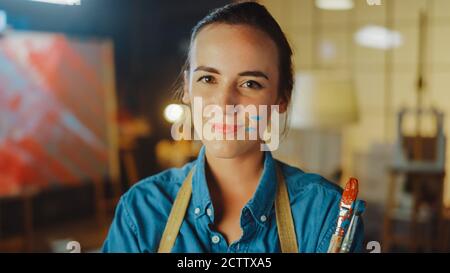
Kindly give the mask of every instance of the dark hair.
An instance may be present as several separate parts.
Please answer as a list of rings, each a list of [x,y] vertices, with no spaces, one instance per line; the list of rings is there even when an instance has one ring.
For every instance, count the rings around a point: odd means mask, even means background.
[[[294,82],[293,77],[292,58],[292,50],[287,39],[280,26],[264,6],[255,2],[240,2],[229,4],[214,10],[196,24],[196,26],[192,29],[189,46],[188,56],[181,72],[175,85],[175,96],[180,99],[183,95],[183,85],[184,81],[183,76],[184,71],[189,70],[189,56],[190,48],[198,33],[205,27],[212,24],[219,23],[234,25],[248,25],[256,28],[267,34],[272,41],[276,44],[279,60],[278,64],[279,76],[279,84],[278,88],[279,95],[288,105],[290,101]]]

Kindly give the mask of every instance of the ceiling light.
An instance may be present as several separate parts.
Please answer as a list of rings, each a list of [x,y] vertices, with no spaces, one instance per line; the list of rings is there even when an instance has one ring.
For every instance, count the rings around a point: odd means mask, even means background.
[[[403,43],[403,39],[401,33],[397,31],[391,30],[381,26],[371,25],[362,28],[356,32],[354,38],[356,43],[360,44],[359,45],[371,48],[386,50],[388,49],[400,47]]]
[[[316,0],[315,3],[317,8],[328,10],[348,10],[353,8],[354,6],[353,0]]]
[[[69,5],[79,5],[81,4],[81,0],[32,0],[30,1],[39,2],[48,3],[52,4]]]

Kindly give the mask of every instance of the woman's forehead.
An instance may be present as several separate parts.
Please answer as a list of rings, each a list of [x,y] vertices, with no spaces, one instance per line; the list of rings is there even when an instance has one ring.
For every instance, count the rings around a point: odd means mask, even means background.
[[[265,69],[267,73],[275,73],[278,61],[277,49],[275,44],[265,33],[254,27],[245,25],[212,24],[206,27],[199,32],[193,42],[190,53],[191,57],[191,64],[194,70],[195,66],[202,65],[214,67],[218,69],[228,70]]]

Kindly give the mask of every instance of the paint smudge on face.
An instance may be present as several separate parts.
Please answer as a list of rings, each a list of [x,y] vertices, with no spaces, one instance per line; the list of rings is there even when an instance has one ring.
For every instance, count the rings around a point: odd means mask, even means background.
[[[251,120],[260,121],[261,119],[262,118],[258,115],[254,115],[256,116],[251,116],[250,118]]]

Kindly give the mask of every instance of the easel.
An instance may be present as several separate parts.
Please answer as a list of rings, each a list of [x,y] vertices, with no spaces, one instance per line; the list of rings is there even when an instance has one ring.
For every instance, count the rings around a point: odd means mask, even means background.
[[[384,223],[383,238],[382,245],[385,251],[390,251],[393,244],[406,245],[409,250],[413,252],[417,251],[421,248],[433,251],[441,249],[439,238],[442,233],[441,229],[443,222],[443,193],[445,173],[445,138],[443,132],[443,114],[434,109],[430,111],[436,118],[436,123],[437,133],[435,137],[425,137],[418,135],[411,137],[403,136],[401,132],[404,116],[408,111],[404,110],[399,113],[398,128],[399,137],[396,146],[396,154],[394,162],[389,171],[389,189]],[[394,221],[399,219],[401,214],[396,208],[397,197],[396,195],[400,177],[403,177],[410,186],[413,205],[409,220],[409,226],[410,236],[399,235],[393,232]],[[429,219],[422,219],[420,214],[421,208],[428,207],[430,210]],[[428,223],[434,229],[429,232],[421,231],[420,225]]]
[[[417,109],[404,109],[399,112],[397,123],[397,139],[394,162],[388,171],[390,177],[387,202],[384,223],[382,248],[386,252],[391,251],[393,244],[406,246],[409,251],[415,252],[419,250],[432,251],[442,250],[442,243],[440,239],[443,235],[443,213],[444,209],[443,198],[445,171],[445,158],[446,142],[443,129],[443,113],[433,108],[425,110],[423,106],[424,80],[424,70],[426,30],[426,15],[421,12],[420,19],[419,52],[417,92]],[[409,223],[409,236],[397,234],[393,230],[394,222],[400,218],[401,214],[397,207],[397,185],[401,175],[410,186],[412,201],[411,213],[406,219]],[[427,114],[431,114],[436,122],[436,132],[434,136],[428,137],[422,136],[421,129],[422,118]],[[404,117],[409,114],[415,115],[416,132],[414,136],[404,136],[403,131]],[[422,230],[427,223],[431,230]],[[428,213],[421,213],[425,208],[429,208]],[[429,217],[420,217],[425,215]]]

